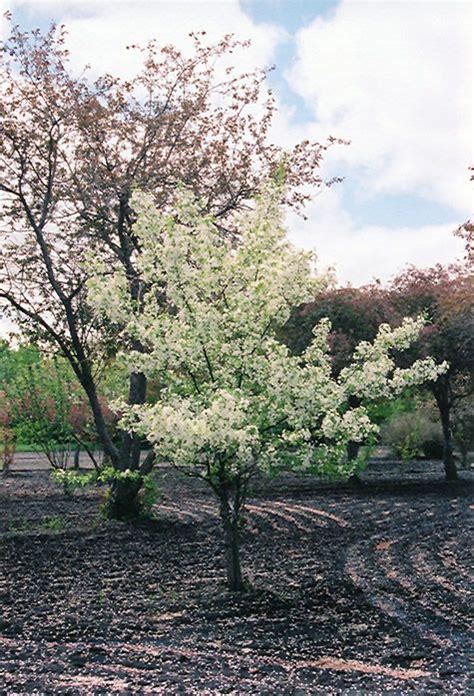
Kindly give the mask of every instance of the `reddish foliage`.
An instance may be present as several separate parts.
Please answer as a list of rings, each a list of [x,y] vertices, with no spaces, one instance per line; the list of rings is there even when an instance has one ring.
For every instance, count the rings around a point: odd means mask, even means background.
[[[439,264],[433,268],[421,269],[411,267],[394,279],[391,287],[393,302],[398,311],[412,315],[424,313],[429,322],[422,333],[418,348],[425,354],[433,355],[438,360],[449,360],[451,375],[459,374],[474,369],[474,275],[468,266],[457,264],[443,266]]]
[[[320,293],[313,301],[302,306],[293,314],[285,328],[285,340],[294,352],[300,353],[309,343],[312,337],[312,328],[324,317],[330,317],[332,328],[330,339],[334,370],[336,374],[348,363],[357,344],[364,340],[373,340],[381,323],[400,324],[401,317],[392,304],[390,293],[380,285],[376,283],[359,288],[333,288]]]
[[[444,460],[447,479],[454,480],[457,476],[453,456],[452,435],[453,431],[452,416],[452,409],[461,400],[470,396],[474,390],[474,275],[470,264],[446,266],[438,265],[429,269],[410,268],[393,280],[391,289],[395,306],[407,314],[416,314],[425,313],[429,322],[423,331],[418,342],[411,350],[411,357],[431,355],[439,362],[446,360],[449,364],[449,370],[430,386],[438,406],[444,437]]]

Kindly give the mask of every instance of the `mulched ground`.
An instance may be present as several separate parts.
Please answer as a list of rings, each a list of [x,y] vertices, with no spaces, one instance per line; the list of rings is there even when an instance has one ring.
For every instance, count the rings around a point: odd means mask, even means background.
[[[156,520],[137,527],[104,523],[98,514],[99,492],[82,492],[67,499],[43,471],[14,472],[0,482],[0,694],[315,694],[466,694],[470,692],[468,666],[470,645],[469,590],[469,512],[474,483],[471,473],[463,472],[463,480],[453,487],[443,484],[439,468],[424,466],[403,471],[394,463],[375,463],[363,489],[319,487],[316,481],[288,479],[277,484],[265,483],[249,502],[243,541],[243,564],[254,590],[240,597],[228,593],[223,588],[222,543],[214,500],[199,483],[181,479],[166,469],[160,473],[163,497],[156,509]]]

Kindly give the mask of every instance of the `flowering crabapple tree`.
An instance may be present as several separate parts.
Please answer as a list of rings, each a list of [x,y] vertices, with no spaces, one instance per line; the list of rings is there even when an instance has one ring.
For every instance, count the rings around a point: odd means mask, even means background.
[[[269,186],[250,212],[240,214],[236,222],[241,242],[236,246],[222,234],[214,217],[202,214],[199,203],[190,192],[182,189],[173,216],[157,210],[151,198],[140,194],[132,202],[139,214],[135,229],[140,249],[134,260],[148,289],[141,299],[141,309],[128,297],[125,273],[118,271],[109,276],[105,267],[91,259],[89,287],[90,302],[102,313],[124,327],[121,340],[131,345],[135,340],[146,346],[146,352],[131,350],[127,356],[129,369],[159,380],[162,386],[156,404],[121,405],[123,427],[148,439],[159,459],[166,460],[186,474],[199,477],[211,487],[219,502],[225,542],[228,587],[236,592],[244,588],[239,549],[239,527],[250,480],[257,472],[282,469],[309,470],[329,475],[345,473],[353,465],[345,455],[348,440],[360,441],[377,432],[364,407],[349,408],[349,395],[373,392],[386,395],[400,392],[406,385],[429,379],[442,370],[431,358],[418,361],[407,369],[396,369],[389,351],[406,348],[418,334],[423,321],[410,319],[394,331],[383,325],[373,343],[361,343],[355,351],[353,363],[335,379],[331,376],[331,359],[328,348],[329,321],[323,320],[315,327],[312,342],[301,356],[293,356],[276,334],[288,319],[292,307],[313,297],[328,279],[315,276],[313,254],[294,249],[285,238],[278,186]]]
[[[109,504],[109,516],[123,518],[139,513],[138,494],[143,478],[153,465],[153,454],[141,461],[139,436],[124,432],[117,443],[101,405],[99,375],[116,348],[116,325],[92,317],[85,293],[87,274],[83,263],[85,250],[92,250],[108,267],[119,268],[131,302],[138,308],[146,287],[135,259],[139,241],[134,229],[136,214],[131,198],[135,188],[148,192],[161,210],[172,208],[179,180],[184,182],[199,198],[203,211],[215,215],[223,234],[235,235],[232,212],[243,208],[282,159],[282,149],[271,142],[269,134],[276,103],[265,85],[266,69],[238,74],[235,55],[247,45],[228,35],[211,45],[202,32],[192,36],[190,53],[152,42],[142,51],[143,65],[134,78],[126,80],[109,73],[92,80],[86,72],[79,77],[70,67],[65,28],[53,25],[49,31],[23,32],[14,24],[0,47],[0,306],[30,339],[65,356],[86,394],[103,448],[116,472],[132,469],[138,473],[132,484],[119,477],[113,481]],[[335,140],[331,138],[325,143],[302,141],[285,154],[287,187],[286,204],[299,208],[324,182],[319,169],[324,152]],[[145,373],[133,371],[123,389],[130,405],[145,403],[149,389]],[[145,350],[135,341],[134,350]]]

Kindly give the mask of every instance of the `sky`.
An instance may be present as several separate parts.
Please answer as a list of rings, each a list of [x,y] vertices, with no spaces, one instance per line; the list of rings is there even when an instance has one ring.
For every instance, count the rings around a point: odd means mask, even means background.
[[[306,220],[288,215],[289,236],[299,247],[317,249],[321,267],[334,266],[340,283],[358,285],[377,279],[385,281],[411,263],[425,268],[438,262],[448,263],[463,255],[462,242],[451,233],[471,215],[472,189],[467,168],[473,163],[473,66],[472,35],[473,3],[456,0],[11,0],[0,0],[2,10],[11,10],[15,21],[23,28],[47,28],[52,20],[66,24],[73,65],[79,70],[88,62],[93,73],[109,71],[130,77],[137,68],[133,54],[124,49],[128,43],[145,43],[149,38],[187,48],[189,31],[205,30],[212,41],[231,31],[238,37],[251,40],[251,48],[235,57],[243,69],[276,65],[268,80],[279,105],[272,131],[273,140],[286,148],[305,138],[322,141],[329,135],[349,140],[351,145],[334,147],[328,152],[322,167],[323,177],[342,176],[344,182],[318,192],[306,209]]]

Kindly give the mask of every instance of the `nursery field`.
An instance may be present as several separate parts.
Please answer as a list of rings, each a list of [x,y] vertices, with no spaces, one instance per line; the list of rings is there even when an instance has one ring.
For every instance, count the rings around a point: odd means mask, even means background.
[[[80,492],[69,498],[51,484],[46,471],[15,471],[0,484],[1,565],[0,596],[0,689],[5,694],[57,693],[78,694],[253,694],[468,693],[470,635],[469,602],[469,542],[468,517],[474,481],[466,470],[457,486],[444,484],[439,470],[424,464],[401,473],[396,464],[374,465],[361,489],[328,487],[324,491],[309,479],[262,483],[249,501],[243,538],[244,569],[253,589],[239,596],[225,591],[221,536],[215,503],[197,482],[178,478],[170,469],[161,473],[162,496],[154,520],[137,526],[103,522],[98,513],[98,491]]]

